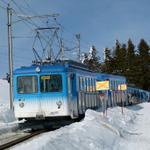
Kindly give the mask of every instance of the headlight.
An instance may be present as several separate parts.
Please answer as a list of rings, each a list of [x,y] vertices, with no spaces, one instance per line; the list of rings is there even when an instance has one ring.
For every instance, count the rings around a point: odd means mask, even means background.
[[[24,103],[22,102],[18,104],[20,105],[19,106],[22,108],[24,107]]]
[[[62,102],[61,101],[57,101],[56,103],[58,107],[59,110],[62,104]]]

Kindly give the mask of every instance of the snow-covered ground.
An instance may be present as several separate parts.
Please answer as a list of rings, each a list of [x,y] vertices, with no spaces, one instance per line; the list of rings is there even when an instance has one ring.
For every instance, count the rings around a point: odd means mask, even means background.
[[[18,124],[16,119],[15,118],[13,111],[9,109],[9,85],[7,81],[2,79],[0,79],[0,136],[2,136],[2,134],[6,133],[11,132],[15,129],[16,129]]]
[[[130,108],[124,108],[124,112],[122,115],[120,107],[110,108],[107,111],[107,116],[100,112],[96,112],[92,110],[87,110],[84,120],[80,122],[74,123],[68,126],[63,127],[57,130],[51,132],[45,133],[21,144],[11,149],[18,150],[23,150],[27,149],[38,150],[50,150],[48,149],[55,150],[94,150],[131,150],[135,149],[142,150],[150,150],[150,116],[149,118],[150,110],[150,103],[143,103],[138,105],[129,107]],[[6,118],[10,115],[6,116]]]
[[[126,108],[125,107],[123,111],[123,115],[120,107],[109,108],[105,114],[91,110],[87,110],[83,121],[72,124],[51,132],[45,133],[21,144],[11,149],[18,150],[23,150],[27,149],[38,150],[71,150],[131,150],[135,149],[140,150],[150,150],[150,103],[143,103],[138,105],[137,105]],[[4,136],[5,135],[10,135],[17,127],[18,122],[15,118],[14,113],[9,108],[8,101],[8,97],[9,91],[6,91],[8,84],[7,82],[1,82],[5,85],[0,87],[0,143]],[[2,87],[6,87],[3,90]]]
[[[2,136],[2,134],[6,134],[6,133],[14,131],[16,128],[17,130],[18,125],[18,121],[16,119],[14,115],[14,112],[13,111],[9,109],[9,105],[7,104],[0,104],[0,136]]]

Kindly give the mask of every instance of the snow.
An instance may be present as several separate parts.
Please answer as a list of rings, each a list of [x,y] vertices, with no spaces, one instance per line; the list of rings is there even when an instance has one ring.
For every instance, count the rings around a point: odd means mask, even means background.
[[[9,98],[9,84],[7,80],[0,79],[0,104],[1,104],[3,103],[8,104]]]
[[[9,84],[6,80],[0,79],[0,134],[2,138],[2,134],[11,132],[17,128],[18,124],[18,122],[15,117],[13,110],[10,110],[9,107],[10,107],[9,104]]]
[[[143,104],[136,106],[132,107],[132,110],[136,112],[136,117],[137,117],[134,123],[134,128],[135,132],[131,134],[128,135],[128,139],[126,136],[123,140],[122,138],[119,146],[119,149],[125,150],[127,149],[131,149],[131,146],[133,149],[144,150],[149,150],[150,148],[150,129],[149,131],[150,123],[150,116],[149,118],[150,110],[150,103],[143,103]]]
[[[9,105],[7,104],[0,104],[0,134],[2,137],[2,134],[14,131],[16,128],[17,130],[18,124],[18,122],[15,117],[13,110],[11,110],[9,109]]]
[[[18,150],[30,149],[35,150],[50,150],[48,149],[57,150],[87,150],[131,150],[135,149],[142,150],[150,150],[150,132],[149,130],[150,120],[149,116],[150,112],[150,103],[143,103],[138,105],[129,107],[123,109],[123,115],[120,107],[109,108],[107,111],[107,115],[101,112],[97,112],[92,110],[87,110],[83,121],[74,123],[51,132],[45,133],[21,144],[11,149]]]

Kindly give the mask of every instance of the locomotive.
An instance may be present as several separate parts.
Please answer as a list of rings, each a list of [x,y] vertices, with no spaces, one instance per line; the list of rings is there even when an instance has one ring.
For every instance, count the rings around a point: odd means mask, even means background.
[[[30,120],[30,119],[41,120],[49,118],[65,117],[69,117],[72,119],[78,118],[79,116],[84,114],[87,109],[95,109],[101,107],[101,103],[99,95],[102,92],[107,95],[109,99],[108,104],[112,106],[115,102],[117,103],[120,101],[119,98],[118,86],[123,83],[123,84],[127,83],[125,77],[99,73],[94,73],[88,69],[85,65],[72,61],[62,61],[54,63],[44,64],[34,64],[30,66],[26,67],[21,67],[15,70],[13,75],[14,87],[14,101],[13,103],[14,107],[14,111],[16,118]],[[109,81],[109,88],[106,90],[101,90],[97,89],[97,82],[101,81]]]

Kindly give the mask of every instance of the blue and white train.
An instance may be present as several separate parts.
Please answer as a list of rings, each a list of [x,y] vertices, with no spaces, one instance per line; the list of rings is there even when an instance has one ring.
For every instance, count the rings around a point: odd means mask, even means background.
[[[25,118],[25,119],[34,118],[41,119],[49,117],[64,116],[69,116],[72,118],[77,118],[80,114],[84,114],[85,110],[88,108],[94,108],[98,106],[98,101],[96,97],[97,94],[95,84],[96,86],[96,76],[82,65],[72,62],[65,61],[67,62],[52,64],[38,65],[34,65],[27,67],[22,67],[14,71],[14,108],[15,116],[20,119]]]
[[[82,64],[70,61],[65,61],[53,64],[34,65],[27,67],[22,67],[14,71],[13,80],[14,78],[14,108],[15,116],[19,119],[43,119],[55,117],[69,117],[73,119],[76,118],[85,113],[85,111],[89,108],[93,109],[97,108],[101,106],[99,95],[100,91],[96,90],[96,81],[109,80],[110,88],[106,93],[108,96],[110,91],[114,95],[111,99],[109,103],[113,104],[115,100],[115,94],[117,98],[118,85],[126,82],[125,78],[117,76],[105,74],[97,74],[90,71]]]

